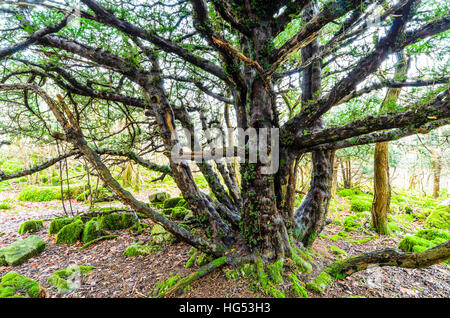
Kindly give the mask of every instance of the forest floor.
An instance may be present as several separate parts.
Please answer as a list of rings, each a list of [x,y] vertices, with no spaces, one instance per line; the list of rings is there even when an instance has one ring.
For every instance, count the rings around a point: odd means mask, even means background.
[[[47,290],[47,297],[94,297],[98,298],[111,297],[149,297],[149,293],[155,288],[157,282],[173,274],[186,275],[197,270],[197,265],[187,270],[184,266],[189,258],[187,253],[190,247],[184,243],[173,244],[152,255],[129,257],[123,255],[124,249],[138,241],[150,241],[150,233],[144,233],[134,237],[130,236],[127,230],[115,231],[119,236],[115,239],[101,241],[85,249],[80,250],[81,244],[70,246],[55,244],[55,237],[47,234],[49,221],[45,221],[45,228],[33,234],[40,236],[47,244],[43,252],[17,267],[0,267],[0,277],[11,271],[24,275],[37,281]],[[450,265],[440,264],[424,269],[405,269],[393,267],[380,267],[376,266],[355,274],[341,281],[333,282],[324,295],[308,291],[310,297],[326,297],[339,298],[353,296],[376,298],[381,297],[419,297],[450,298]],[[401,237],[375,237],[367,243],[351,243],[346,240],[331,240],[326,238],[342,231],[342,227],[332,223],[327,225],[322,234],[313,244],[313,273],[303,277],[307,282],[332,262],[343,255],[330,249],[330,244],[352,256],[377,249],[396,246]],[[0,210],[0,249],[20,238],[27,237],[16,232],[22,221],[36,219],[49,219],[63,214],[60,200],[49,202],[24,202],[10,210]],[[245,297],[262,297],[261,294],[252,290],[248,281],[244,279],[227,281],[223,270],[219,270],[191,284],[189,291],[179,297],[216,297],[220,298]],[[90,265],[96,268],[82,278],[79,288],[69,293],[58,294],[56,289],[47,283],[47,279],[57,270],[65,268],[72,265]],[[19,191],[1,191],[0,199],[8,198],[16,200]],[[350,232],[353,239],[367,238],[375,233]],[[72,200],[72,210],[86,211],[88,206]],[[146,201],[147,194],[142,192],[137,198]],[[339,211],[340,217],[351,214],[349,211]]]

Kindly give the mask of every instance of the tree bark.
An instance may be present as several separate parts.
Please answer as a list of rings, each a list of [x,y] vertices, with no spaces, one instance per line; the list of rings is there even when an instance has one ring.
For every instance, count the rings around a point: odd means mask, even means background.
[[[333,170],[334,150],[328,151],[320,151],[312,151],[312,174],[310,188],[305,198],[294,214],[296,229],[295,233],[298,240],[302,242],[304,246],[311,246],[317,236],[322,230],[325,224],[325,217],[328,211],[328,207],[331,196],[331,185],[333,177]],[[321,85],[321,66],[319,60],[303,71],[302,84],[302,103],[306,105],[317,99],[320,93]],[[319,44],[317,40],[313,40],[309,45],[302,49],[301,53],[303,62],[307,60],[315,54],[319,48]],[[311,3],[302,14],[303,23],[309,21],[315,14],[317,10],[315,3]],[[312,129],[322,129],[324,125],[323,120],[319,118]]]
[[[438,197],[439,199],[440,183],[440,179],[442,167],[441,157],[435,150],[432,154],[432,159],[433,179],[433,198],[437,199]]]
[[[390,206],[390,194],[391,196],[389,177],[388,150],[388,142],[376,143],[375,149],[374,162],[374,198],[371,212],[372,216],[372,225],[377,233],[385,235],[389,235],[389,230],[387,217]]]
[[[389,161],[388,157],[389,151],[389,142],[381,142],[375,144],[374,165],[374,198],[371,211],[372,217],[372,225],[377,233],[384,235],[388,235],[390,231],[389,231],[387,215],[389,214],[391,191],[389,173]],[[390,110],[394,108],[400,94],[402,88],[389,88],[387,92],[384,100],[380,107],[380,111]],[[397,57],[398,59],[397,64],[395,69],[394,80],[403,80],[403,77],[406,75],[408,62],[405,56],[400,52]]]
[[[335,278],[342,279],[356,272],[367,269],[370,265],[387,266],[393,266],[405,268],[425,268],[450,259],[450,239],[448,241],[425,251],[418,253],[405,253],[399,250],[391,248],[380,250],[378,250],[336,262],[327,269],[328,273]]]

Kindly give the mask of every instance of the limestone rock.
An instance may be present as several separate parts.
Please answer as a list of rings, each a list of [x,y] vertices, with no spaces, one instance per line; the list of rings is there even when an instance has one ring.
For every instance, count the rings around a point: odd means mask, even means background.
[[[19,265],[23,263],[30,258],[42,252],[45,248],[45,243],[39,236],[33,235],[25,239],[19,240],[0,250],[0,265],[4,265],[15,266]]]

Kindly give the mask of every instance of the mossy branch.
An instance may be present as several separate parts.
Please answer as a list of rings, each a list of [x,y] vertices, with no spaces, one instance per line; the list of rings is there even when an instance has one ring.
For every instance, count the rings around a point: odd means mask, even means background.
[[[425,268],[450,259],[450,239],[449,241],[419,253],[404,253],[399,250],[391,248],[384,249],[362,254],[358,256],[353,257],[338,261],[332,264],[326,271],[333,277],[338,279],[342,279],[356,272],[367,269],[370,265],[387,266],[393,266],[405,268]]]

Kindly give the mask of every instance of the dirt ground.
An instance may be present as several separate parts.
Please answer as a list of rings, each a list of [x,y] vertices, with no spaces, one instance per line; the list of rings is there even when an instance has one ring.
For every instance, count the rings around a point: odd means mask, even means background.
[[[158,281],[168,278],[172,274],[186,275],[199,268],[195,266],[189,270],[185,268],[189,246],[183,242],[168,246],[154,255],[130,257],[122,255],[125,249],[137,241],[150,241],[150,235],[146,233],[134,237],[130,236],[127,230],[115,231],[119,236],[115,239],[101,241],[80,251],[81,244],[72,246],[55,245],[55,237],[47,234],[49,220],[44,222],[45,228],[34,234],[40,236],[47,244],[43,252],[17,267],[0,267],[0,277],[9,272],[14,271],[38,281],[47,290],[47,298],[71,298],[75,297],[100,298],[123,297],[131,298],[138,297],[148,297]],[[439,264],[425,269],[408,269],[375,266],[332,284],[324,294],[309,292],[310,297],[339,298],[353,296],[359,296],[373,298],[396,298],[400,297],[429,298],[450,298],[450,265]],[[28,236],[18,234],[17,230],[22,221],[34,219],[48,219],[63,214],[59,200],[51,202],[28,202],[11,210],[0,210],[0,249],[18,239]],[[314,254],[313,272],[303,278],[308,281],[340,256],[329,248],[330,244],[343,250],[351,256],[385,247],[396,247],[400,238],[388,237],[378,237],[366,243],[352,243],[342,240],[333,241],[320,236],[313,245]],[[189,290],[179,297],[225,298],[262,297],[259,293],[252,291],[247,280],[242,279],[227,281],[221,269],[193,283]],[[57,270],[65,268],[72,265],[91,265],[96,269],[82,278],[78,290],[63,294],[58,294],[56,289],[47,283],[47,279]],[[323,235],[330,236],[342,230],[338,225],[330,224],[325,228]],[[79,212],[88,208],[82,204],[72,200],[72,209]],[[15,199],[18,191],[1,192],[0,199],[7,197]],[[353,239],[367,237],[367,233],[352,233]],[[147,194],[143,193],[139,199],[144,200]]]

